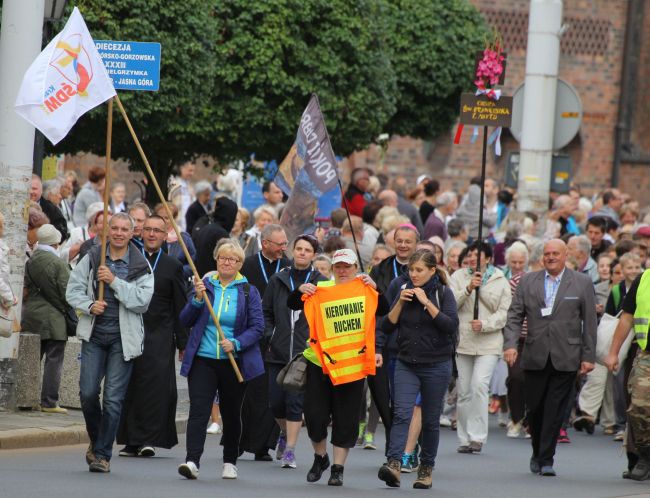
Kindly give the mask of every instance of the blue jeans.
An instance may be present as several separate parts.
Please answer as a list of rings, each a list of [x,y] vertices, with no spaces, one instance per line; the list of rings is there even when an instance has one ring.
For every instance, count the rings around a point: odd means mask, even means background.
[[[387,458],[400,460],[406,445],[409,427],[418,393],[421,393],[422,403],[422,441],[420,459],[423,464],[434,466],[439,442],[439,420],[443,405],[443,399],[451,379],[452,367],[452,360],[425,365],[409,365],[399,360],[395,364],[394,391],[394,413]]]
[[[123,401],[126,394],[131,374],[133,362],[124,360],[120,334],[108,334],[93,330],[90,340],[82,343],[80,377],[80,400],[88,434],[96,456],[110,460],[112,453],[112,448],[119,425]],[[104,382],[103,400],[101,404],[99,398],[102,378]]]

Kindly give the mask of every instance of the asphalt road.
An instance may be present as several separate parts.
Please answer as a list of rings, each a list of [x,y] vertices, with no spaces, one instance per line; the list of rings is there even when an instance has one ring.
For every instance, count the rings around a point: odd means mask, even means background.
[[[622,480],[620,476],[626,462],[621,446],[608,437],[571,432],[572,444],[560,445],[555,466],[559,477],[553,478],[531,475],[528,470],[530,451],[529,441],[507,439],[504,430],[493,425],[488,442],[481,455],[462,455],[456,453],[457,441],[454,431],[443,429],[432,491],[411,489],[415,474],[403,475],[402,490],[389,490],[377,477],[377,470],[383,459],[381,452],[358,449],[352,450],[345,469],[345,481],[343,489],[326,486],[327,471],[320,483],[307,484],[304,477],[311,463],[312,453],[303,429],[297,450],[298,466],[297,470],[281,469],[278,463],[254,462],[248,453],[238,462],[239,479],[232,481],[221,480],[221,451],[218,445],[218,436],[209,436],[202,462],[200,479],[196,481],[188,481],[179,476],[176,469],[184,457],[184,437],[179,446],[172,450],[160,450],[158,456],[150,459],[113,457],[111,474],[105,475],[88,473],[84,460],[85,446],[75,446],[22,450],[0,451],[0,497],[137,497],[219,497],[256,498],[320,496],[368,496],[379,497],[397,493],[417,494],[449,498],[461,497],[592,498],[628,496],[650,496],[650,481],[640,483]],[[384,438],[379,434],[376,441],[381,445]]]

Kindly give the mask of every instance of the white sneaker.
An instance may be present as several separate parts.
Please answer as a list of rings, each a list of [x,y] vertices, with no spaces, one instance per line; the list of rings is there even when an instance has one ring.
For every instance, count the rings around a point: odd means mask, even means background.
[[[440,418],[439,425],[442,427],[451,427],[452,424],[450,418],[444,415],[441,415]]]
[[[220,434],[222,431],[221,427],[218,423],[214,422],[208,426],[208,427],[206,431],[207,434]]]
[[[224,463],[223,465],[222,478],[225,479],[237,479],[237,467],[234,465],[230,463]]]
[[[199,474],[199,470],[195,463],[191,461],[189,461],[179,465],[178,470],[179,474],[188,479],[193,480],[198,478]]]
[[[512,438],[518,438],[520,435],[520,431],[521,433],[522,426],[521,422],[519,423],[515,423],[511,421],[508,423],[507,436],[507,437]]]
[[[498,417],[498,423],[499,427],[507,427],[509,422],[509,415],[506,411],[506,413],[502,412],[499,412]]]

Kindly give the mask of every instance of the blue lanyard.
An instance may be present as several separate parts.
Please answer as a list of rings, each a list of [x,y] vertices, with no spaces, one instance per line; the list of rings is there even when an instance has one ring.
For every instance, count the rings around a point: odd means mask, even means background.
[[[269,281],[262,259],[261,252],[258,252],[258,257],[260,266],[266,283],[267,285]],[[274,273],[278,273],[280,266],[280,259],[277,260],[276,268]]]
[[[294,291],[295,289],[295,287],[293,279],[291,275],[289,275],[291,290]],[[307,283],[309,279],[312,272],[312,270],[310,270],[307,275],[305,279],[304,283]]]
[[[159,249],[158,254],[154,263],[151,270],[155,272],[155,270],[159,261],[160,257],[162,253],[162,249]],[[146,259],[146,256],[144,248],[141,249],[142,253],[145,257]]]

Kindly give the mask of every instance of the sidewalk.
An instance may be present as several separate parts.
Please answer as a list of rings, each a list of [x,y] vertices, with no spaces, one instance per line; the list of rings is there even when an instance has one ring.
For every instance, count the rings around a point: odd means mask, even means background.
[[[36,411],[0,412],[0,450],[18,449],[79,444],[88,443],[84,419],[81,410],[68,408],[68,414],[53,414]],[[189,409],[189,399],[186,380],[177,375],[177,381],[178,399],[176,417],[176,426],[178,434],[185,433]]]

